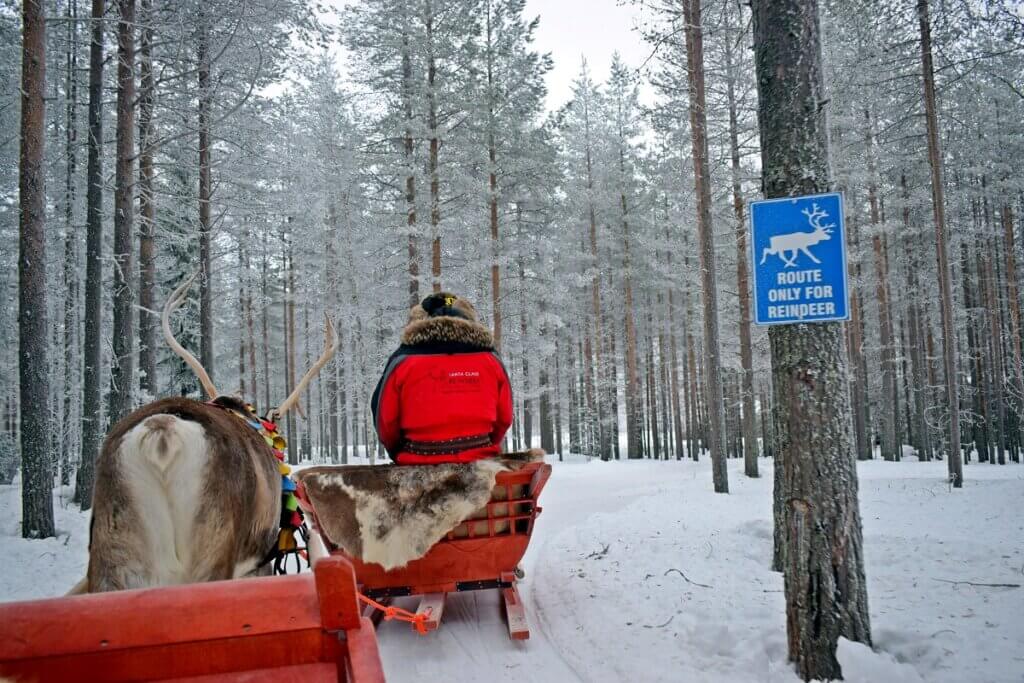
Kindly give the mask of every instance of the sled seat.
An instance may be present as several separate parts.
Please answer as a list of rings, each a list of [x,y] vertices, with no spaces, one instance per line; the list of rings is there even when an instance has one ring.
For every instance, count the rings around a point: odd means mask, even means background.
[[[244,579],[0,604],[0,676],[19,681],[76,683],[83,682],[167,681],[200,683],[299,680],[309,682],[383,683],[384,679],[373,623],[360,615],[352,566],[344,558],[332,557],[317,563],[313,574]]]
[[[523,605],[516,584],[516,570],[527,549],[537,517],[542,510],[537,501],[551,474],[551,465],[541,462],[531,462],[516,470],[498,472],[489,503],[449,532],[422,557],[389,571],[378,564],[364,562],[347,554],[324,539],[332,556],[340,556],[352,563],[362,592],[371,598],[383,600],[404,596],[421,596],[420,613],[430,609],[431,617],[427,624],[428,629],[438,628],[446,593],[486,589],[500,589],[505,607],[510,638],[525,639],[529,637]],[[317,530],[316,510],[309,508],[300,488],[299,499],[312,519],[313,528]]]

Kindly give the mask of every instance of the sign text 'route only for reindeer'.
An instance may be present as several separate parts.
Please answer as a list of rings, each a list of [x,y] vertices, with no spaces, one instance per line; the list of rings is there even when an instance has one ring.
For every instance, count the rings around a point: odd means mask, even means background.
[[[849,319],[848,300],[848,283],[842,193],[829,193],[799,197],[789,197],[752,202],[750,206],[751,254],[753,262],[754,288],[754,318],[757,325],[768,325],[810,322],[840,321]]]

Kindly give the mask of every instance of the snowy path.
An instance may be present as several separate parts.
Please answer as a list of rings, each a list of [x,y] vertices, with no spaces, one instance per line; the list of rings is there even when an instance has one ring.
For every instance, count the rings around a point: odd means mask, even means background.
[[[421,638],[401,624],[383,624],[379,632],[388,680],[527,681],[719,681],[729,683],[798,682],[785,660],[785,628],[781,576],[767,570],[771,549],[771,461],[761,462],[762,480],[744,479],[739,462],[730,463],[731,495],[712,494],[708,464],[645,462],[558,465],[541,501],[544,511],[524,565],[528,575],[522,586],[532,631],[531,640],[516,644],[507,639],[496,592],[452,595],[440,631]],[[1023,526],[1016,511],[1024,495],[1024,468],[971,465],[965,490],[951,493],[945,483],[945,463],[875,462],[859,464],[870,604],[877,652],[845,642],[839,652],[847,680],[865,683],[1021,683],[1024,673],[1024,589],[994,589],[946,583],[942,580],[1024,583]]]
[[[544,682],[679,681],[737,683],[798,683],[785,660],[785,627],[781,577],[767,570],[771,551],[771,461],[762,461],[759,481],[743,478],[740,462],[730,462],[730,495],[712,494],[709,463],[636,461],[558,464],[541,500],[544,511],[523,565],[527,575],[521,585],[532,633],[530,641],[513,643],[507,637],[497,591],[483,591],[450,596],[441,629],[422,638],[400,623],[381,624],[380,640],[388,681],[535,681]],[[1019,683],[1024,682],[1024,588],[995,588],[955,582],[1024,584],[1024,523],[1019,510],[1024,497],[1024,466],[968,465],[964,490],[951,492],[945,482],[945,463],[871,461],[858,464],[871,616],[876,651],[844,642],[839,651],[847,681],[866,683]],[[20,501],[17,486],[0,486],[0,544],[10,569],[0,587],[0,601],[61,594],[82,575],[86,557],[88,518],[66,504],[56,510],[60,538],[30,542],[17,538]]]
[[[600,466],[556,465],[556,470],[541,498],[542,513],[538,521],[538,530],[522,564],[527,577],[519,584],[531,626],[531,638],[525,642],[513,642],[508,637],[497,591],[483,591],[449,596],[440,630],[425,637],[417,636],[405,624],[383,623],[379,632],[388,681],[449,680],[457,673],[457,681],[591,681],[597,672],[564,658],[556,640],[563,617],[537,598],[534,587],[539,559],[544,558],[551,539],[558,530],[574,527],[584,522],[596,512],[615,512],[643,496],[663,491],[664,487],[644,467],[637,467],[617,478],[609,478]],[[396,604],[412,609],[417,603],[411,599]]]

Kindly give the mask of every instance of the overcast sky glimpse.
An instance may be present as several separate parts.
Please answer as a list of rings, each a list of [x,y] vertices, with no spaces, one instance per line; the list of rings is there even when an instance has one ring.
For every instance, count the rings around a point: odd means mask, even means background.
[[[641,11],[638,5],[624,4],[618,0],[527,0],[525,14],[529,19],[541,15],[535,43],[539,52],[550,52],[554,61],[554,69],[547,75],[548,109],[556,109],[571,97],[571,84],[579,73],[581,57],[586,56],[594,79],[600,83],[607,78],[613,53],[618,50],[627,64],[636,69],[652,50],[633,29],[639,22]]]

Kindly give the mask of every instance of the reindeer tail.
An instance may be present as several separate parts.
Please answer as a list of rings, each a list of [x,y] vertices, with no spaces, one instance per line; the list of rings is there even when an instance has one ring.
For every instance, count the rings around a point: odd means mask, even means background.
[[[204,482],[203,471],[208,458],[208,446],[203,428],[198,423],[167,414],[157,414],[147,418],[125,434],[116,451],[107,458],[103,466],[116,470],[96,479],[111,490],[96,492],[90,553],[89,588],[94,591],[115,590],[181,583],[187,581],[192,558],[191,534],[196,511],[202,503],[200,495]]]

